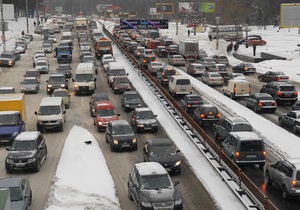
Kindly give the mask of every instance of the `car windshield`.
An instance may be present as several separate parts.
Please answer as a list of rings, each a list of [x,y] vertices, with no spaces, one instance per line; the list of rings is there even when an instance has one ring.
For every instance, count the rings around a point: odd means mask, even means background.
[[[43,44],[43,46],[41,47],[46,48],[51,48],[51,45],[49,44]]]
[[[253,67],[252,64],[245,64],[242,66],[247,67]]]
[[[211,62],[215,63],[215,60],[213,59],[206,59],[205,62]]]
[[[10,190],[10,198],[11,202],[14,202],[23,200],[22,192],[21,191],[19,187],[11,187],[9,188]]]
[[[54,91],[53,94],[54,97],[60,97],[69,96],[69,94],[65,91]]]
[[[62,70],[65,71],[66,70],[70,70],[70,66],[66,66],[68,65],[64,66],[60,66],[59,65],[58,70]]]
[[[25,140],[27,141],[21,140],[23,141],[14,141],[11,147],[10,151],[28,151],[35,150],[36,146],[36,145],[35,141],[31,140]]]
[[[92,76],[94,75],[91,74],[76,74],[76,79],[74,79],[78,82],[91,81],[92,80]]]
[[[129,81],[125,79],[116,79],[114,83],[117,84],[129,84]]]
[[[188,99],[188,101],[202,101],[201,97],[199,96],[189,96]]]
[[[37,61],[36,66],[47,66],[47,63],[45,62],[38,62]]]
[[[68,47],[59,47],[58,50],[58,52],[70,52],[70,48]]]
[[[162,63],[156,62],[151,63],[152,66],[158,67],[162,66]]]
[[[133,134],[133,132],[130,126],[126,125],[116,125],[112,127],[112,134],[115,135],[120,135]]]
[[[295,91],[294,87],[292,86],[281,86],[280,89],[282,91]]]
[[[176,153],[173,147],[171,146],[173,145],[154,145],[156,146],[152,146],[151,151],[151,155],[154,156],[172,155],[175,155]]]
[[[258,140],[255,140],[251,141],[243,141],[241,142],[240,151],[261,151],[262,149],[262,141]]]
[[[0,127],[13,125],[17,125],[19,122],[19,116],[16,114],[4,114],[0,115]]]
[[[12,58],[12,55],[8,54],[1,54],[1,57],[4,58]]]
[[[26,72],[26,76],[30,77],[34,77],[38,76],[38,72],[28,71]]]
[[[50,77],[49,80],[50,83],[64,83],[64,77]]]
[[[152,175],[142,176],[141,179],[141,187],[139,188],[149,190],[156,189],[154,190],[163,189],[167,189],[172,187],[172,185],[169,178],[167,174],[160,175],[161,174],[157,175]]]
[[[139,99],[140,101],[140,97],[139,94],[126,94],[125,98],[123,99],[128,100]]]
[[[204,70],[206,68],[204,66],[200,65],[195,65],[194,68],[198,70]]]
[[[101,117],[109,117],[117,115],[116,114],[115,110],[113,109],[101,109],[99,110],[98,111],[98,116]]]
[[[204,115],[209,115],[207,114],[212,115],[217,115],[218,113],[218,111],[216,107],[203,107],[202,109],[202,113],[206,114]]]
[[[259,95],[258,100],[272,100],[274,99],[270,96],[260,96]]]
[[[284,75],[286,75],[282,72],[275,72],[275,74],[279,76]]]
[[[121,70],[114,70],[110,71],[110,75],[113,76],[121,76],[126,75],[126,73],[124,69],[119,69]]]
[[[174,70],[166,70],[165,73],[165,75],[175,75],[176,73],[176,71]]]
[[[56,115],[60,114],[60,106],[40,106],[40,108],[38,114],[39,115]]]
[[[35,79],[24,79],[23,82],[23,84],[36,84],[37,82],[37,80]]]
[[[234,126],[232,131],[234,132],[245,131],[250,131],[251,133],[252,129],[251,125],[245,124],[237,124],[235,125]]]
[[[136,118],[139,119],[151,119],[155,117],[153,113],[151,112],[153,111],[140,111],[142,112],[137,112],[136,114]]]

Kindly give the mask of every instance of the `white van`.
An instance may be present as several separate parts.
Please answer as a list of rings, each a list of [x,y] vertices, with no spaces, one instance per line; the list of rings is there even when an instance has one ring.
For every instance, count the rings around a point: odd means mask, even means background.
[[[169,91],[174,97],[177,95],[183,95],[192,94],[192,86],[190,81],[188,77],[181,75],[174,75],[170,78],[169,83]]]
[[[223,87],[223,94],[228,96],[233,99],[237,97],[248,97],[250,94],[251,93],[250,84],[247,80],[242,80],[230,79],[232,80],[228,80],[227,82]]]
[[[93,29],[91,35],[94,42],[101,38],[102,36],[103,38],[103,34],[101,29]]]
[[[64,127],[64,123],[66,122],[66,114],[64,102],[62,97],[45,97],[47,98],[43,98],[40,104],[39,109],[38,111],[35,111],[35,115],[37,115],[37,130],[42,132],[49,129],[56,129],[62,131],[63,131]]]
[[[116,76],[127,76],[128,74],[127,72],[126,74],[125,68],[123,64],[119,62],[110,62],[109,64],[108,62],[107,73],[107,80],[110,86],[111,86],[112,82],[113,82],[113,78]]]
[[[72,42],[73,41],[72,36],[72,32],[63,32],[62,35],[61,41],[67,42],[70,46],[73,45]]]
[[[95,71],[96,73],[96,68],[93,63],[79,63],[75,73],[75,77],[71,80],[74,82],[74,87],[75,95],[82,94],[92,94],[95,92],[96,86],[96,76]]]

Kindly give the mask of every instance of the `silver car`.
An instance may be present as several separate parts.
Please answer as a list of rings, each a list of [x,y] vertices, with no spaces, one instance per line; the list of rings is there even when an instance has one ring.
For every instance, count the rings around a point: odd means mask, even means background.
[[[39,89],[39,82],[37,78],[38,77],[25,77],[23,81],[22,83],[21,81],[21,92],[24,93],[38,93]]]
[[[56,35],[50,35],[48,39],[49,40],[53,41],[52,42],[52,43],[56,43],[57,41],[56,37],[54,36]]]
[[[202,76],[206,71],[204,65],[197,63],[191,63],[187,69],[187,73],[193,76]]]
[[[161,69],[163,67],[163,63],[158,61],[152,61],[154,62],[150,62],[147,69],[149,73],[154,74],[156,74],[160,68]]]
[[[49,73],[49,65],[48,61],[43,59],[43,60],[40,59],[36,61],[35,68],[37,70],[41,73]]]
[[[219,85],[223,85],[223,80],[222,76],[218,73],[212,72],[206,72],[202,77],[202,82],[210,86]]]
[[[80,44],[80,50],[83,51],[91,51],[91,47],[89,43],[88,42],[84,42]]]
[[[185,66],[185,60],[183,56],[181,55],[170,55],[168,59],[168,62],[170,65],[177,66],[175,65],[180,66]]]
[[[48,43],[44,43],[42,46],[42,51],[43,49],[45,53],[52,53],[53,49],[52,50],[52,45]]]

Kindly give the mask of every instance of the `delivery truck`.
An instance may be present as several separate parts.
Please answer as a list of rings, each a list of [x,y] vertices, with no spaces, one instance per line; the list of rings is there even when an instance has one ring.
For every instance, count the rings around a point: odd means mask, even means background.
[[[189,40],[180,40],[179,43],[178,50],[179,54],[181,54],[184,58],[186,60],[197,60],[198,58],[199,45],[197,41]]]
[[[11,94],[0,94],[0,143],[12,143],[16,136],[20,133],[25,130],[26,118],[26,110],[25,97],[24,93],[13,93]]]

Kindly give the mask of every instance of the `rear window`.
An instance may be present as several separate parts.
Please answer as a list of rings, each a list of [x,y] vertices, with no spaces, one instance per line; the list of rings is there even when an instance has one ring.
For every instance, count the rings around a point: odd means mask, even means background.
[[[176,74],[175,70],[166,70],[165,73],[165,75],[175,75]]]
[[[189,85],[190,84],[190,80],[188,79],[179,79],[176,81],[176,85]]]
[[[222,77],[218,74],[210,74],[210,77]]]
[[[218,66],[218,69],[221,70],[226,70],[226,66]]]
[[[206,107],[202,109],[202,113],[206,114],[204,115],[211,114],[209,115],[214,115],[218,114],[218,112],[217,108],[213,107]]]
[[[295,91],[294,87],[292,86],[281,86],[280,89],[282,91]]]
[[[296,174],[296,180],[300,180],[300,171],[297,171]]]
[[[241,142],[240,151],[246,151],[244,152],[251,151],[262,151],[262,146],[263,142],[260,140],[255,140],[253,141],[243,141]]]
[[[252,126],[247,124],[237,124],[233,126],[233,131],[232,129],[233,132],[246,131],[252,131]]]
[[[204,70],[206,68],[203,66],[199,65],[195,65],[194,68],[198,70]]]

